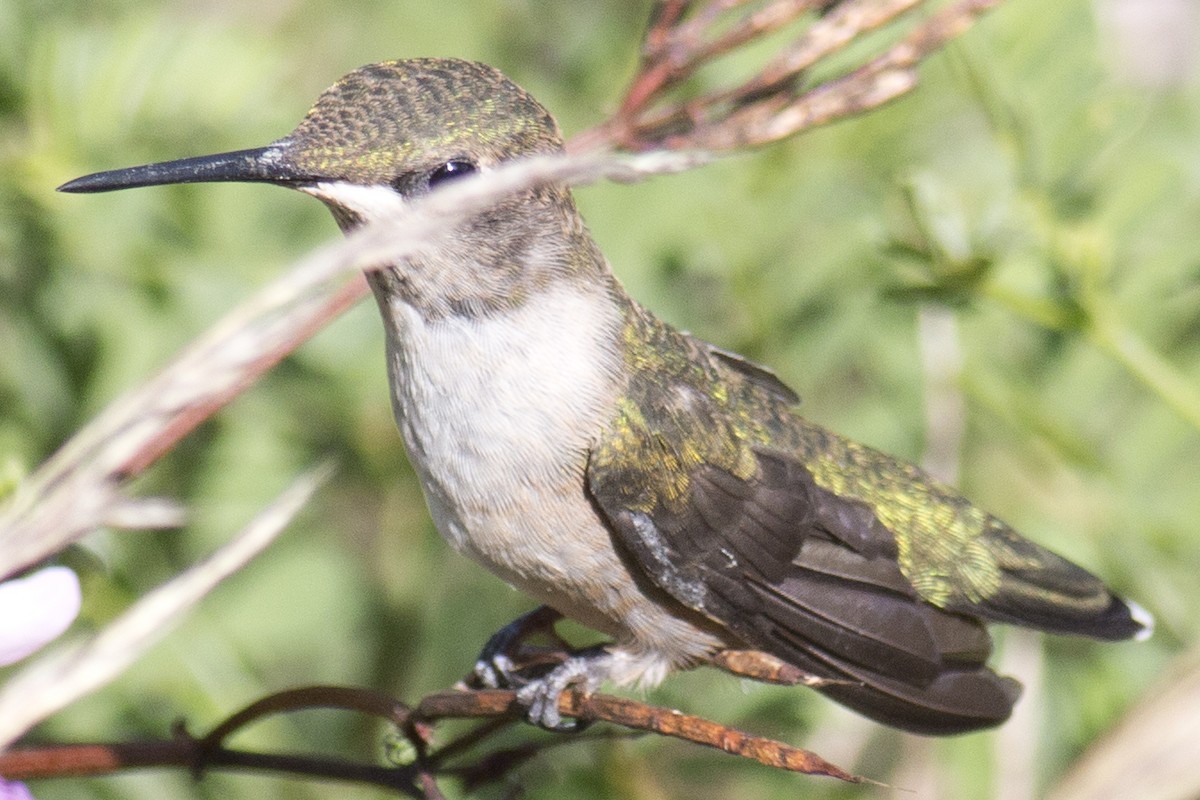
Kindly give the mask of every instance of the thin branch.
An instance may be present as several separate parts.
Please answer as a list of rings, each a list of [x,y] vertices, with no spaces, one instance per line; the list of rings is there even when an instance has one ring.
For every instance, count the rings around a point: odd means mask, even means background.
[[[205,770],[235,770],[294,775],[369,784],[395,789],[417,798],[426,796],[404,784],[404,778],[411,774],[411,770],[357,763],[317,756],[262,753],[222,748],[207,750],[200,746],[200,740],[181,733],[171,740],[65,745],[18,749],[0,755],[0,766],[5,776],[13,780],[103,776],[135,769],[170,767],[186,768],[195,774],[198,764]]]
[[[366,689],[319,685],[292,689],[270,695],[255,702],[229,717],[202,738],[201,743],[209,747],[217,747],[239,730],[263,718],[277,714],[316,709],[332,709],[351,710],[378,717],[398,726],[406,724],[411,714],[411,708],[402,702],[382,693]]]
[[[603,694],[586,695],[576,691],[566,691],[559,699],[560,714],[589,722],[604,721],[631,729],[660,734],[711,747],[776,768],[808,774],[829,776],[853,783],[870,782],[845,771],[814,754],[781,742],[749,734],[703,718],[629,699]],[[446,692],[426,696],[416,707],[414,715],[426,720],[503,716],[518,717],[524,714],[514,692],[507,690],[478,690]]]
[[[927,1],[923,0],[848,0],[836,3],[795,0],[774,0],[750,12],[726,31],[709,36],[708,29],[717,25],[719,13],[736,4],[716,2],[704,5],[691,20],[686,18],[688,4],[672,4],[662,19],[673,19],[673,27],[655,23],[648,34],[641,66],[613,117],[570,143],[574,150],[609,147],[638,151],[691,148],[724,152],[765,145],[833,121],[871,110],[911,90],[917,83],[916,67],[923,59],[965,31],[984,13],[1002,0],[959,0],[930,15],[884,52],[857,69],[801,91],[796,88],[807,71],[869,33],[883,28]],[[667,96],[704,65],[770,33],[783,29],[809,11],[829,10],[808,25],[751,79],[682,101],[667,102]]]
[[[494,780],[548,746],[544,742],[495,751],[460,768],[449,763],[525,715],[512,690],[447,691],[426,696],[414,708],[370,690],[315,685],[268,696],[226,719],[205,736],[193,737],[180,726],[170,741],[66,745],[19,749],[0,755],[0,774],[15,780],[107,774],[131,768],[158,766],[186,767],[198,776],[212,769],[252,769],[368,783],[394,788],[415,797],[436,796],[434,778],[440,775],[458,776],[475,783]],[[486,723],[406,766],[383,767],[315,756],[252,753],[224,748],[222,742],[247,725],[273,714],[307,710],[317,708],[338,708],[366,713],[386,720],[406,730],[448,719],[487,719]],[[560,713],[586,722],[606,722],[634,731],[655,733],[706,746],[774,768],[857,783],[875,783],[848,772],[803,749],[671,709],[604,694],[587,695],[569,690],[559,700]],[[569,734],[571,740],[587,739],[588,734]]]

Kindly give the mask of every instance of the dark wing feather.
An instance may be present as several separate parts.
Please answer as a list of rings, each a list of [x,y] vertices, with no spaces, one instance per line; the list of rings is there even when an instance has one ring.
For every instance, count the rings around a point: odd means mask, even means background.
[[[665,594],[730,631],[742,644],[771,653],[816,676],[838,681],[821,691],[867,715],[891,725],[925,733],[955,733],[997,724],[1007,718],[1017,695],[1016,683],[991,673],[983,663],[991,647],[986,631],[978,621],[933,607],[921,599],[899,570],[894,539],[862,503],[841,501],[815,485],[809,472],[796,460],[772,451],[756,450],[757,472],[746,481],[708,464],[691,472],[684,502],[661,502],[647,510],[630,508],[624,500],[638,493],[622,483],[634,477],[613,469],[589,469],[588,484],[592,496],[634,564]]]
[[[800,397],[769,368],[749,360],[738,354],[718,347],[704,341],[703,345],[709,354],[724,366],[733,370],[788,406],[794,406],[800,404]],[[697,340],[693,340],[697,344],[701,343]]]
[[[1054,632],[1114,640],[1147,635],[1152,622],[1144,612],[1116,596],[1098,577],[1020,536],[1001,521],[973,506],[956,492],[914,466],[847,440],[796,417],[784,431],[795,445],[801,461],[812,469],[817,485],[832,490],[821,497],[817,516],[834,535],[860,549],[860,542],[878,539],[876,531],[883,526],[905,545],[901,563],[906,577],[924,599],[940,608],[990,620],[1012,623]]]

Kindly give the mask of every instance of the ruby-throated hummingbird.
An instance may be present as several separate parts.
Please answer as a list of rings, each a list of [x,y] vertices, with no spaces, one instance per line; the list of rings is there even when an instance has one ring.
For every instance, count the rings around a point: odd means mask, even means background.
[[[886,724],[928,734],[956,733],[999,724],[1008,717],[1020,686],[987,668],[990,620],[1114,641],[1149,634],[1151,617],[1081,568],[1027,540],[916,467],[840,437],[793,414],[797,396],[769,371],[664,324],[625,293],[586,228],[567,189],[551,186],[519,193],[455,227],[418,255],[368,274],[386,329],[388,366],[396,418],[437,527],[452,545],[544,604],[612,637],[612,644],[580,652],[519,690],[536,722],[558,725],[557,694],[572,683],[591,691],[602,681],[656,683],[671,671],[705,663],[731,648],[763,652],[799,669],[832,698]],[[445,182],[524,157],[562,151],[557,123],[539,103],[493,68],[460,60],[418,59],[365,66],[328,88],[294,132],[265,147],[95,174],[64,184],[63,192],[94,192],[149,185],[211,181],[254,181],[290,186],[325,202],[344,231],[388,214]],[[484,668],[495,679],[519,679]]]

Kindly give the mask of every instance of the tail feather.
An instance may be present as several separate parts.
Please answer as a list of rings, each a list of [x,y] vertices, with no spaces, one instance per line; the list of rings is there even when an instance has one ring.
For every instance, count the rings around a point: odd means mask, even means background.
[[[990,620],[1029,627],[1053,633],[1078,635],[1110,641],[1147,637],[1153,629],[1153,618],[1142,608],[1115,595],[1098,577],[1047,549],[1021,537],[1001,522],[993,519],[981,539],[996,559],[1002,576],[998,589],[983,599],[968,603],[960,600],[946,605],[949,609],[969,614],[977,614]]]
[[[819,690],[833,699],[885,724],[924,734],[949,735],[994,726],[1007,719],[1020,692],[1019,683],[994,674],[984,663],[990,652],[990,637],[981,621],[937,608],[920,600],[901,577],[895,563],[883,558],[869,559],[832,543],[812,538],[795,558],[790,573],[776,585],[757,582],[751,584],[760,601],[756,644],[812,674],[833,681]]]
[[[882,674],[868,667],[852,663],[810,643],[797,643],[788,650],[788,660],[801,669],[836,682],[818,688],[821,693],[878,722],[915,733],[927,735],[953,735],[993,727],[1006,721],[1021,693],[1021,686],[1016,680],[998,675],[984,665],[976,664],[946,669],[928,682],[914,682]]]

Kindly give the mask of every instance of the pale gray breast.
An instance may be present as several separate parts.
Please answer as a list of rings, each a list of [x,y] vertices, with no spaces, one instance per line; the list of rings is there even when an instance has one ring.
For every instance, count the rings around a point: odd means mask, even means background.
[[[429,321],[403,303],[393,303],[394,322],[389,325],[389,362],[398,422],[412,458],[423,477],[440,530],[459,547],[466,538],[490,533],[479,529],[505,518],[513,522],[554,513],[562,491],[580,495],[587,451],[611,415],[617,391],[619,310],[603,292],[568,285],[548,290],[514,310],[478,318],[455,316]]]
[[[620,310],[609,296],[566,286],[538,296],[537,300],[506,314],[484,319],[449,318],[430,323],[399,303],[388,326],[390,368],[398,421],[439,531],[453,545],[511,584],[626,645],[615,680],[655,683],[671,668],[694,663],[721,643],[714,635],[697,629],[639,591],[584,489],[587,454],[614,413],[621,389]]]

